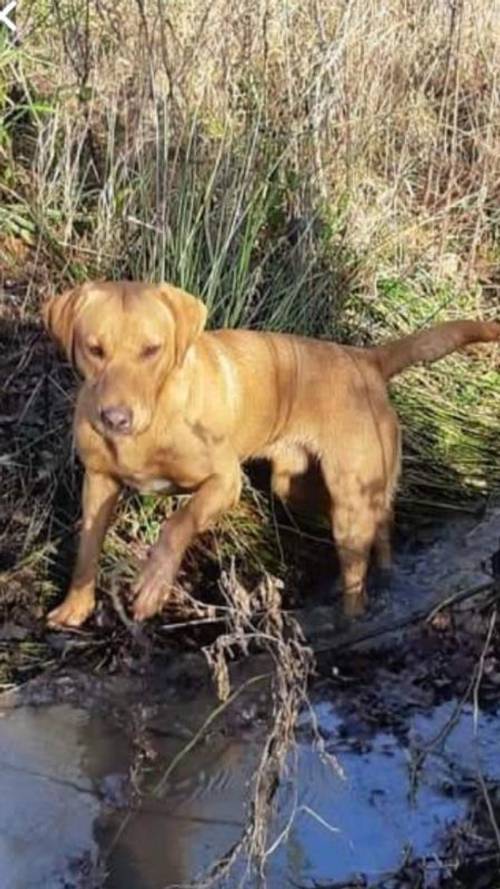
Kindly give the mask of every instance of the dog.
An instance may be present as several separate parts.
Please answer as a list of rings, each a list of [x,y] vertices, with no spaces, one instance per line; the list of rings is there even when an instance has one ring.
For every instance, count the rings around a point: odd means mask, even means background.
[[[389,567],[391,508],[400,470],[401,442],[399,422],[388,398],[386,382],[412,364],[432,362],[471,342],[500,341],[500,323],[469,320],[446,322],[374,348],[359,348],[286,334],[226,329],[205,332],[207,309],[201,300],[171,285],[130,282],[89,282],[49,299],[42,308],[46,327],[83,378],[74,416],[74,442],[84,466],[82,527],[75,569],[66,599],[47,616],[50,627],[79,627],[94,611],[96,574],[101,547],[123,484],[139,490],[192,493],[190,501],[167,518],[132,591],[134,619],[141,621],[159,612],[165,604],[187,547],[223,513],[238,502],[242,485],[241,464],[256,457],[270,460],[273,492],[284,500],[307,501],[311,472],[319,469],[339,560],[346,610],[353,612],[364,602],[368,562],[373,549],[383,567]]]

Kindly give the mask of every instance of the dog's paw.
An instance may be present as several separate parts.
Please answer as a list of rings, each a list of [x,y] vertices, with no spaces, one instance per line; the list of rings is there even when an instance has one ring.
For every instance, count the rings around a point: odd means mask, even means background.
[[[356,618],[360,617],[365,613],[367,606],[367,598],[366,593],[356,593],[352,594],[346,594],[343,599],[343,612],[346,617],[351,618]]]
[[[133,614],[135,620],[142,621],[155,615],[160,611],[168,599],[175,576],[177,568],[176,562],[171,551],[159,546],[152,549],[148,559],[144,565],[137,581],[133,588],[132,593],[134,597]]]
[[[50,629],[57,629],[76,628],[82,625],[94,610],[94,600],[86,597],[68,596],[61,605],[51,611],[47,617],[47,624]]]

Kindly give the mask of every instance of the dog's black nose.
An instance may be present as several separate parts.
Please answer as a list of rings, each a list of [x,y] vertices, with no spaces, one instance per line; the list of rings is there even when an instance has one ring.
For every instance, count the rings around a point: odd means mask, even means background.
[[[132,424],[132,412],[130,408],[123,406],[112,406],[110,407],[101,409],[100,414],[101,419],[105,427],[112,431],[122,433],[126,433],[130,432]]]

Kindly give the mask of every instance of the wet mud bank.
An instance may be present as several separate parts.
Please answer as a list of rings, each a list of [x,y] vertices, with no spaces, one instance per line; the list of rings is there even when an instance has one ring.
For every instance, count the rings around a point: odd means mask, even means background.
[[[500,639],[497,616],[497,588],[491,577],[491,560],[500,538],[500,512],[493,509],[481,522],[463,516],[399,549],[393,580],[361,620],[347,621],[333,606],[312,603],[299,614],[306,635],[317,651],[317,667],[281,780],[274,793],[265,872],[269,887],[374,887],[386,889],[437,887],[498,887],[500,835]],[[242,691],[222,707],[216,696],[205,659],[198,651],[173,651],[160,662],[134,650],[112,670],[84,669],[71,661],[71,648],[79,639],[60,639],[47,672],[2,694],[0,714],[0,887],[54,887],[155,889],[199,880],[235,846],[244,831],[249,812],[249,794],[272,717],[272,678],[269,659],[257,653],[233,666],[231,688]],[[240,859],[221,885],[257,885],[257,879]]]

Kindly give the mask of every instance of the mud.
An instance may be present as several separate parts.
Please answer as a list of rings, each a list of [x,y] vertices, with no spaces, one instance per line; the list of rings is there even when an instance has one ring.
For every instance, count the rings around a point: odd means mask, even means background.
[[[500,536],[500,511],[493,509],[482,520],[461,516],[444,527],[426,531],[398,551],[393,581],[388,591],[378,593],[364,618],[348,623],[337,607],[311,604],[300,613],[303,624],[318,651],[318,675],[311,688],[311,711],[302,715],[288,771],[277,792],[271,842],[282,835],[267,863],[267,885],[273,889],[284,887],[452,887],[474,889],[498,888],[500,793],[499,731],[500,727],[500,642],[497,625],[495,584],[491,584],[490,561]],[[79,641],[58,637],[50,670],[3,696],[0,723],[0,888],[156,889],[197,879],[238,840],[246,821],[249,791],[270,716],[270,688],[266,681],[241,695],[197,740],[198,732],[217,703],[202,656],[196,651],[154,660],[132,652],[111,671],[71,670],[66,649]],[[234,688],[266,667],[257,655],[234,667]],[[258,884],[241,863],[225,886]],[[157,786],[177,756],[188,748],[159,795]],[[325,749],[319,750],[311,720],[316,721]],[[433,606],[456,596],[457,601],[432,613]],[[3,629],[14,645],[15,625]]]
[[[120,695],[109,708],[63,704],[15,708],[3,714],[0,742],[2,814],[0,821],[0,885],[7,887],[108,887],[112,889],[155,889],[196,879],[237,841],[245,824],[247,792],[265,732],[267,703],[265,694],[241,700],[194,749],[173,774],[161,799],[151,790],[144,792],[144,772],[153,789],[167,766],[192,738],[215,704],[210,694],[199,692],[164,704],[132,695],[126,711]],[[312,745],[309,718],[304,716],[298,734],[297,764],[279,790],[273,838],[289,823],[290,831],[268,863],[268,886],[439,886],[443,885],[492,886],[497,866],[495,838],[487,816],[479,775],[497,812],[500,806],[497,710],[487,707],[475,721],[473,706],[466,704],[457,710],[457,698],[430,705],[411,699],[395,721],[382,722],[384,696],[394,703],[397,681],[372,662],[379,708],[369,708],[351,673],[349,692],[339,693],[339,681],[325,681],[314,692],[314,712],[328,751],[338,762],[338,772]],[[489,863],[492,882],[460,882],[459,869],[476,860]],[[408,873],[425,874],[425,882],[405,882],[397,876],[406,860]],[[438,743],[445,726],[451,726],[448,736]],[[237,877],[223,885],[238,885]],[[249,878],[243,885],[257,885]]]

